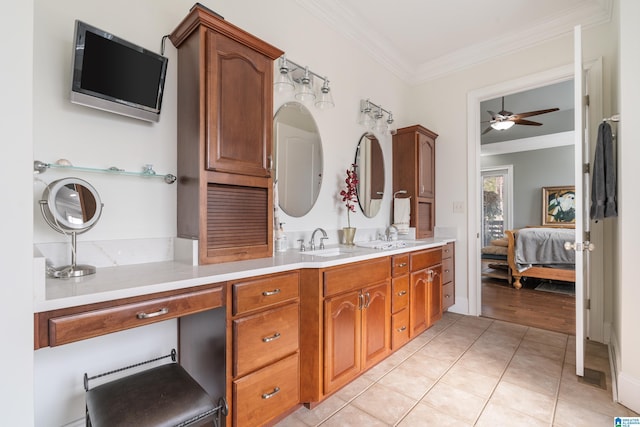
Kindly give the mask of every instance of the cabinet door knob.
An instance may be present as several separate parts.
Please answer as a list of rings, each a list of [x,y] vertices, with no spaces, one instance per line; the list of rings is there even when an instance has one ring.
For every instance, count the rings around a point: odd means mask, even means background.
[[[364,295],[366,295],[366,303],[364,307],[364,308],[368,308],[371,302],[371,300],[370,293],[368,292]]]
[[[407,263],[400,263],[395,266],[399,267],[402,268],[402,267],[406,267],[407,265]]]
[[[403,296],[408,293],[407,292],[406,290],[401,290],[403,291],[400,291],[396,294],[399,296]]]
[[[262,394],[262,399],[268,399],[276,395],[280,390],[280,388],[276,386],[273,390],[272,392]]]
[[[403,326],[397,329],[398,332],[402,332],[406,330],[408,328],[405,326]]]
[[[267,343],[275,340],[279,338],[280,338],[281,334],[278,332],[277,331],[274,335],[267,337],[263,337],[262,340],[263,342]]]
[[[271,291],[265,291],[261,294],[264,296],[270,296],[275,295],[281,292],[281,290],[279,289],[275,289]]]

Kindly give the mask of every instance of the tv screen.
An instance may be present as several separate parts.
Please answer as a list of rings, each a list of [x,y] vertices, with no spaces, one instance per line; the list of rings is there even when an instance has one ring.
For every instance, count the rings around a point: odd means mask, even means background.
[[[158,121],[160,112],[168,59],[162,56],[78,20],[76,24],[74,40],[73,71],[71,94],[71,102],[148,121]]]

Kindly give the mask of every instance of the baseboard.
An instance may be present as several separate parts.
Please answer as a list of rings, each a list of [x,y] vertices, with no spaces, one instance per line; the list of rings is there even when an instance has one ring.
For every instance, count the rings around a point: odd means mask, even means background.
[[[612,396],[614,401],[618,403],[618,388],[617,384],[618,376],[618,370],[619,362],[617,358],[617,354],[619,354],[615,334],[610,334],[610,340],[608,346],[609,358],[610,370],[610,374],[612,381]]]
[[[466,298],[462,298],[456,297],[456,301],[455,304],[450,307],[449,307],[447,311],[454,313],[466,315],[470,314],[468,309],[469,307],[468,299]]]
[[[629,375],[623,372],[619,372],[617,379],[617,383],[618,395],[617,393],[618,402],[630,409],[636,412],[640,412],[640,379]]]
[[[86,425],[86,421],[84,417],[83,418],[75,420],[61,427],[85,427]]]

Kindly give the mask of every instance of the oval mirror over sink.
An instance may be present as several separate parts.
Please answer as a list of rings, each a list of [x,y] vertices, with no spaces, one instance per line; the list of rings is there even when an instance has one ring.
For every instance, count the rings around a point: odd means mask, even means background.
[[[295,102],[288,102],[279,108],[274,118],[274,154],[278,196],[280,208],[287,214],[293,217],[302,217],[311,210],[318,196],[322,182],[323,166],[323,155],[321,139],[317,126],[309,110],[302,104]]]
[[[364,215],[370,218],[374,217],[379,212],[383,196],[385,183],[384,160],[382,150],[379,142],[375,135],[371,133],[365,133],[361,137],[357,147],[355,159],[359,181],[357,189],[357,194],[359,205]]]

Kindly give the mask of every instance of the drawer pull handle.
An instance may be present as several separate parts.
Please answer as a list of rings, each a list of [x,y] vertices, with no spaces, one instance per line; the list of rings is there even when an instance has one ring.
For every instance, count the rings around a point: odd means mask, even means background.
[[[271,291],[265,291],[261,294],[264,296],[270,296],[275,295],[281,292],[281,290],[279,289],[275,289]]]
[[[169,309],[165,307],[166,308],[162,308],[155,312],[149,313],[142,312],[137,314],[136,317],[139,319],[147,319],[152,318],[163,315],[169,313]]]
[[[263,342],[267,343],[275,340],[279,338],[280,338],[281,334],[278,332],[276,332],[273,336],[267,337],[263,337],[262,340]]]
[[[406,330],[408,328],[405,326],[403,326],[397,329],[398,332],[402,332]]]
[[[403,263],[405,262],[398,264],[397,263],[397,267],[406,267],[407,265],[407,263]]]
[[[407,291],[405,290],[401,290],[403,291],[400,291],[396,294],[399,296],[403,296],[407,294]]]
[[[281,391],[279,387],[275,387],[273,391],[269,393],[266,393],[262,394],[262,399],[268,399],[274,396]]]

